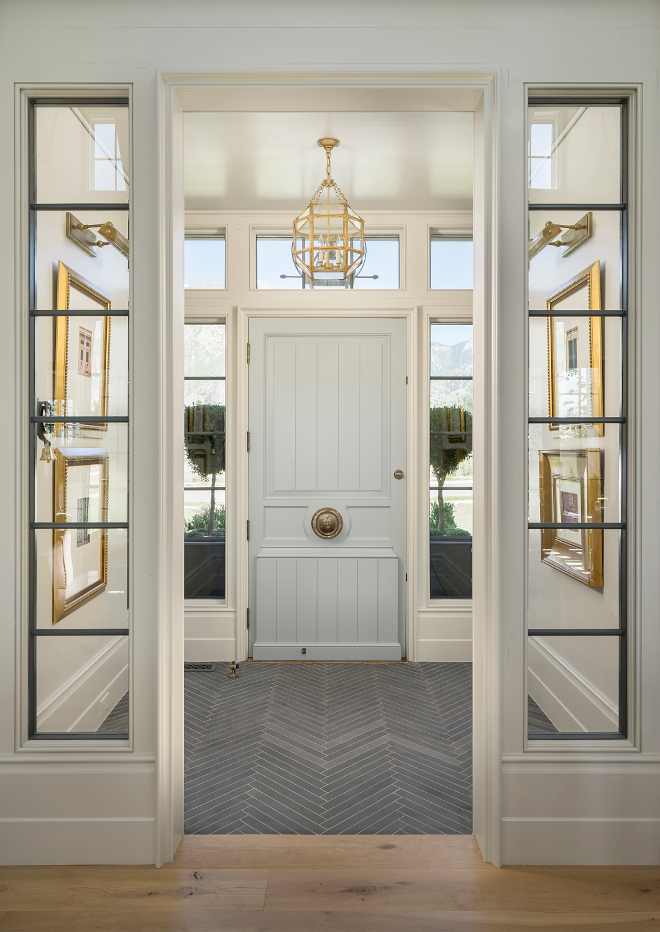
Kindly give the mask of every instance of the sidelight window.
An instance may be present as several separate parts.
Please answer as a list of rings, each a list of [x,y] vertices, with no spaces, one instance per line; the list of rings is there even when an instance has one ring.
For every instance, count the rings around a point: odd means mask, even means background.
[[[627,115],[625,101],[538,100],[529,105],[529,291],[527,708],[529,739],[621,738],[627,735],[627,359],[627,230],[628,218],[626,164]]]
[[[225,574],[226,476],[225,459],[226,450],[225,393],[225,323],[191,324],[184,327],[184,375],[185,379],[184,418],[184,536],[184,595],[186,599],[225,599]]]
[[[472,452],[473,370],[472,325],[460,324],[432,323],[431,328],[430,400],[430,432],[429,436],[430,468],[429,530],[430,536],[430,599],[466,599],[472,596],[473,462]]]
[[[29,266],[30,440],[29,552],[30,578],[28,659],[29,737],[33,739],[73,738],[86,739],[129,738],[129,610],[128,595],[129,499],[129,113],[127,100],[64,100],[31,100],[29,110],[29,174],[30,262]]]

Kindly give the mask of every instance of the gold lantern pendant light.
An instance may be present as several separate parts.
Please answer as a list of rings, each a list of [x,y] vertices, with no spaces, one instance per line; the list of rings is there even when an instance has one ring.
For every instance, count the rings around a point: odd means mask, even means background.
[[[349,205],[345,197],[331,176],[331,153],[333,148],[339,145],[339,139],[325,137],[318,140],[318,145],[326,150],[326,176],[314,194],[308,206],[293,222],[293,244],[292,253],[294,264],[307,279],[311,287],[328,286],[339,286],[348,287],[351,277],[355,275],[365,261],[364,222]]]

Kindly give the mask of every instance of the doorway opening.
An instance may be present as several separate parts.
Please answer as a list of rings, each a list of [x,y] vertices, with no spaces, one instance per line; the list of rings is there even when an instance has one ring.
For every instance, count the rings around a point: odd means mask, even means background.
[[[308,90],[280,88],[270,104],[220,94],[217,109],[196,109],[190,92],[183,123],[186,214],[185,329],[196,349],[186,356],[186,569],[185,660],[217,664],[215,669],[186,672],[186,833],[411,834],[472,832],[471,428],[472,216],[474,114],[461,95],[440,113],[425,92],[411,96],[411,110],[394,110],[386,93],[318,90],[311,109]],[[366,263],[346,287],[315,287],[293,264],[291,224],[313,192],[320,165],[316,140],[325,135],[343,140],[333,155],[333,174],[365,221]],[[204,343],[223,329],[222,360],[211,361]],[[453,365],[462,351],[471,361]]]

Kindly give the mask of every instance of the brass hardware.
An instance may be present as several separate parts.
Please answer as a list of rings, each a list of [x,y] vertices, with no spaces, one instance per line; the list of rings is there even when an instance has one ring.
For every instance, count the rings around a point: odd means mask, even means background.
[[[234,660],[231,664],[231,672],[228,674],[228,678],[238,678],[236,672],[240,665]]]
[[[534,239],[529,241],[528,252],[530,260],[548,245],[562,248],[562,258],[573,252],[576,248],[593,235],[593,215],[591,211],[581,218],[576,224],[568,225],[558,224],[552,221],[547,221],[543,229]],[[568,231],[562,235],[561,230]],[[560,239],[554,238],[561,235]]]
[[[343,521],[342,517],[338,511],[332,508],[325,507],[316,511],[311,520],[311,525],[314,532],[318,537],[325,539],[331,539],[337,536],[341,531],[343,527]]]
[[[398,469],[394,471],[394,478],[398,480],[402,479],[404,476],[404,472],[400,469]]]
[[[247,349],[246,354],[247,364],[251,363],[250,362],[250,344],[248,341],[247,345]]]
[[[365,260],[364,220],[355,213],[331,176],[331,153],[333,148],[339,145],[339,140],[331,137],[325,137],[318,140],[318,145],[326,150],[326,177],[319,186],[305,209],[293,222],[293,243],[292,254],[294,265],[309,282],[311,286],[340,285],[347,287],[349,279],[357,273]]]
[[[75,242],[90,255],[96,257],[95,247],[101,247],[112,244],[127,260],[129,256],[129,240],[109,221],[99,224],[84,224],[67,211],[66,218],[66,235]],[[99,235],[105,237],[105,241],[97,241],[96,235],[90,231],[98,228]]]
[[[246,538],[248,542],[250,538],[250,522],[251,521],[247,520],[246,525]]]
[[[306,653],[306,648],[302,648],[301,651],[301,652],[304,656]]]
[[[249,454],[250,450],[250,433],[251,432],[247,431],[247,451]]]

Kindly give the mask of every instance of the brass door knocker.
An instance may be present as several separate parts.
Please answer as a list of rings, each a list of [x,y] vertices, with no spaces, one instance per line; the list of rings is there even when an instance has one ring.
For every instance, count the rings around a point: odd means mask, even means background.
[[[311,525],[314,532],[317,536],[323,539],[331,539],[339,535],[343,527],[343,520],[341,514],[335,509],[329,507],[325,507],[316,511],[311,520]]]

